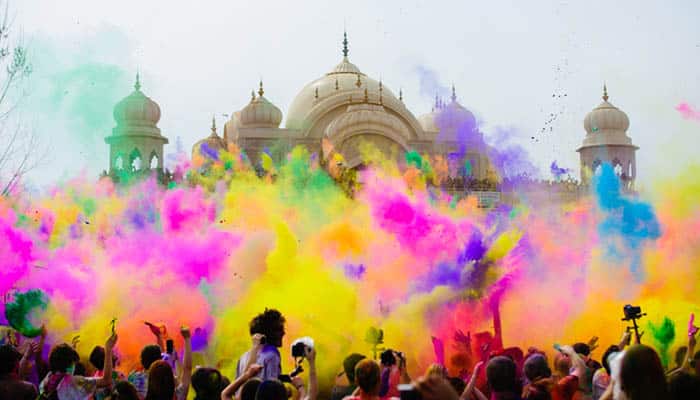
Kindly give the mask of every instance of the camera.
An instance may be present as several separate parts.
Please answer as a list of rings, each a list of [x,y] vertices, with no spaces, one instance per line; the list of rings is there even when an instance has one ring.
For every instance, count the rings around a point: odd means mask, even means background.
[[[404,359],[404,356],[402,352],[398,352],[391,349],[387,349],[380,354],[380,361],[382,365],[388,366],[392,366],[396,364],[397,360],[396,361],[396,357],[397,355],[400,359]]]
[[[400,393],[400,400],[420,400],[421,398],[420,392],[417,389],[413,384],[400,384],[397,386]]]
[[[629,304],[628,304],[623,307],[623,310],[625,318],[624,320],[633,320],[641,318],[641,317],[646,314],[642,314],[641,307],[639,306],[633,306]]]
[[[292,357],[296,359],[305,357],[307,352],[307,348],[312,350],[314,347],[314,342],[312,338],[308,337],[303,337],[296,340],[292,343],[291,349]]]

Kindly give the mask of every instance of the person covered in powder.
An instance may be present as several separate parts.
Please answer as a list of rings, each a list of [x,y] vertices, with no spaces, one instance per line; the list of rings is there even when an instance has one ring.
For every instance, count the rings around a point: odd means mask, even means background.
[[[285,319],[281,313],[275,309],[265,309],[265,311],[252,319],[249,326],[249,330],[253,344],[251,349],[242,355],[238,361],[237,368],[237,377],[242,376],[253,364],[257,364],[262,367],[256,377],[263,380],[278,379],[281,373],[281,357],[278,349],[282,346],[282,340],[285,334]]]

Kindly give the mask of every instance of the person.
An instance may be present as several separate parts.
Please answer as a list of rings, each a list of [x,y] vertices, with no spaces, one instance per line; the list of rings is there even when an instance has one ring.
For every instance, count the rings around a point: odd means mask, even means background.
[[[151,365],[148,372],[147,391],[144,400],[186,400],[191,381],[192,369],[192,360],[191,337],[189,328],[183,326],[180,331],[184,341],[185,347],[182,370],[178,380],[175,379],[175,373],[169,363],[160,359]]]
[[[491,392],[491,400],[513,400],[520,399],[520,389],[517,380],[516,364],[513,360],[505,356],[495,356],[489,360],[486,368],[487,382]]]
[[[104,370],[105,349],[101,346],[95,346],[92,351],[89,357],[89,362],[95,369],[93,376],[99,378],[103,376]],[[115,369],[117,358],[113,353],[112,358],[113,369],[112,370],[112,381],[124,380],[126,378]],[[111,392],[111,388],[107,387],[103,388],[99,388],[95,395],[95,400],[101,400],[107,398]]]
[[[671,375],[668,384],[669,398],[671,400],[700,399],[700,377],[692,374],[686,371],[679,371]]]
[[[249,326],[249,330],[253,344],[251,349],[242,355],[238,361],[236,377],[240,377],[252,364],[259,364],[262,368],[259,372],[257,377],[263,380],[275,379],[279,378],[281,371],[281,357],[278,348],[282,347],[282,341],[285,334],[285,319],[279,311],[274,309],[265,309],[265,311],[252,319]]]
[[[343,362],[343,373],[341,373],[343,380],[347,382],[347,384],[343,384],[346,382],[340,382],[336,381],[336,385],[332,389],[331,396],[331,400],[342,400],[343,398],[352,394],[356,388],[354,370],[358,363],[362,360],[366,358],[365,356],[357,353],[353,353],[346,357]]]
[[[51,351],[49,357],[49,367],[50,371],[40,384],[39,393],[41,399],[76,400],[82,400],[94,395],[98,388],[107,387],[112,384],[112,351],[118,337],[113,334],[105,343],[105,359],[104,376],[98,378],[94,377],[74,376],[74,370],[80,358],[74,348],[65,343],[55,346]]]
[[[357,388],[352,395],[345,397],[345,400],[380,400],[379,393],[381,383],[381,372],[379,364],[372,360],[368,359],[362,359],[356,366],[354,375]]]
[[[584,374],[579,378],[579,390],[583,394],[579,397],[583,400],[591,400],[593,391],[592,382],[594,373],[602,366],[591,357],[591,348],[589,344],[579,342],[572,346],[577,355],[583,359],[585,366]]]
[[[613,353],[621,351],[618,345],[612,345],[607,348],[602,357],[602,368],[600,368],[594,373],[592,383],[592,400],[599,400],[605,392],[611,381],[611,375],[610,366],[608,362],[608,357]]]
[[[28,346],[23,357],[14,346],[8,344],[0,345],[0,399],[35,400],[38,394],[36,387],[30,382],[22,380],[19,375],[21,360],[28,358],[31,354],[31,346]]]
[[[640,344],[636,344],[628,349],[622,359],[619,368],[620,388],[628,400],[664,399],[668,396],[666,380],[664,370],[659,357],[655,350],[648,346]]]
[[[411,382],[411,378],[407,375],[406,359],[403,353],[389,349],[383,352],[380,356],[382,369],[381,376],[381,382],[379,396],[384,400],[400,396],[400,393],[398,389],[398,384],[407,384]]]
[[[225,386],[223,384],[224,380],[219,370],[213,368],[201,367],[196,369],[192,376],[191,382],[195,395],[195,400],[219,400],[221,397],[221,393]]]
[[[255,400],[287,400],[287,391],[283,383],[276,379],[272,379],[261,382],[256,391]]]
[[[134,386],[140,398],[144,398],[147,392],[148,372],[151,365],[156,361],[161,360],[161,349],[156,345],[147,345],[142,350],[140,356],[141,370],[132,371],[128,376],[127,380]]]
[[[135,387],[129,382],[124,380],[121,380],[115,384],[111,395],[110,400],[140,400],[137,392]]]
[[[554,383],[551,370],[548,365],[545,355],[538,353],[534,353],[526,358],[523,368],[523,373],[529,382],[524,388],[522,398],[528,400],[551,400],[551,395],[550,393]]]

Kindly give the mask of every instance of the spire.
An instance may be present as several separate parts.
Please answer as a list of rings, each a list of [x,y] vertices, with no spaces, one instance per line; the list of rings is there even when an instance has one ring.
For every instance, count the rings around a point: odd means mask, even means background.
[[[399,93],[399,100],[403,102],[402,88],[400,88]]]
[[[379,86],[379,103],[382,104],[383,104],[383,84],[381,79],[380,77]]]
[[[603,96],[602,98],[604,101],[608,101],[608,96],[606,84],[604,82],[603,91]]]
[[[216,127],[215,117],[213,114],[212,118],[211,135],[213,136],[217,136]]]
[[[356,83],[355,83],[358,88],[361,87],[362,83],[360,78],[360,74],[358,73],[357,75],[357,79]]]
[[[367,103],[369,102],[368,91],[368,90],[365,86],[364,93],[364,102]]]
[[[342,44],[343,42],[343,50],[342,50],[344,58],[347,58],[349,52],[347,47],[348,45],[347,34],[345,30],[344,31],[344,38]]]
[[[319,87],[315,88],[315,99],[318,99],[319,97],[318,88]]]
[[[138,70],[137,71],[136,75],[136,79],[135,83],[134,88],[136,91],[140,91],[141,86],[140,79],[140,74]]]
[[[455,86],[456,85],[452,84],[452,93],[451,98],[452,102],[456,102],[457,96],[456,98],[456,93]]]
[[[439,109],[439,100],[438,95],[436,92],[435,99],[435,104],[434,102],[433,110]]]
[[[259,97],[262,97],[264,93],[263,87],[263,83],[262,80],[260,80],[259,85],[259,89],[258,91]]]
[[[251,90],[251,102],[255,100],[255,91],[253,90]]]
[[[339,90],[339,83],[337,78],[336,76],[335,83],[335,90]]]

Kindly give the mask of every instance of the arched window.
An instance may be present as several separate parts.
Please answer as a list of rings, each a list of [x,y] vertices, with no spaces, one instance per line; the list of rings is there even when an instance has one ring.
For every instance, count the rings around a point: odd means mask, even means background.
[[[595,175],[599,175],[601,171],[601,161],[598,159],[596,159],[593,163],[592,168]]]
[[[124,159],[122,155],[119,155],[115,158],[114,163],[114,167],[115,169],[120,171],[124,169]]]
[[[629,178],[633,178],[633,171],[632,162],[628,162],[628,176]]]
[[[623,168],[622,163],[618,160],[620,159],[615,158],[612,162],[615,174],[619,177],[620,176],[623,174]]]
[[[158,168],[159,160],[158,155],[154,152],[152,152],[150,158],[150,169],[156,169]]]
[[[131,153],[129,157],[129,162],[130,160],[129,166],[132,172],[135,172],[141,170],[142,166],[142,158],[141,154],[139,150],[135,148]]]

